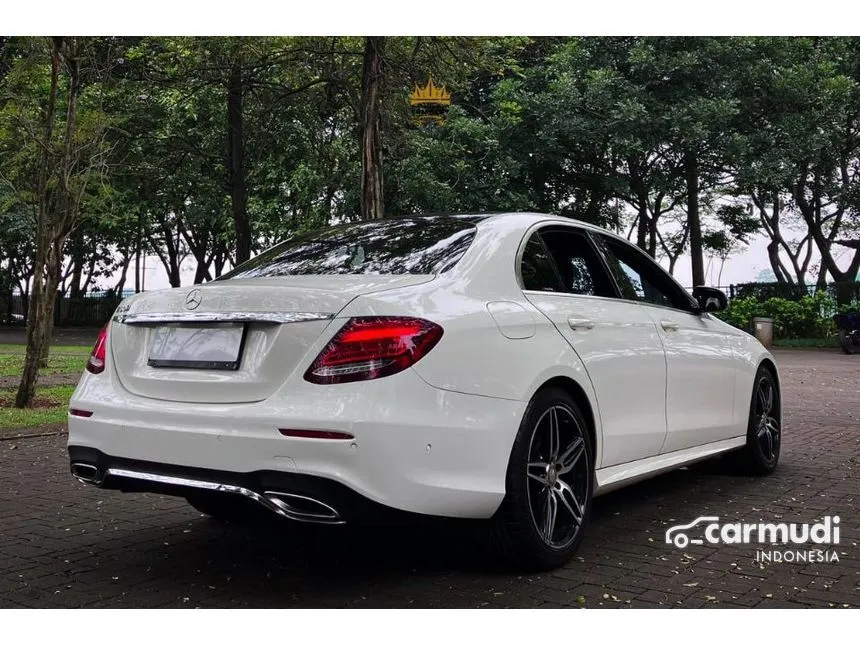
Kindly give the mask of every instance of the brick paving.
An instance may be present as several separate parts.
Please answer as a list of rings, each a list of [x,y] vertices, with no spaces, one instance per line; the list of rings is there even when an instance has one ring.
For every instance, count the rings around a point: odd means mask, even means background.
[[[220,526],[174,498],[103,491],[78,483],[68,473],[64,436],[0,441],[0,607],[784,607],[860,607],[860,476],[860,359],[831,352],[779,351],[786,419],[782,460],[775,474],[763,480],[737,476],[715,462],[672,473],[596,499],[592,524],[580,554],[564,569],[541,575],[512,575],[485,556],[480,543],[447,528],[382,530],[330,528],[299,530],[287,523],[253,529]],[[663,542],[666,527],[705,515],[718,515],[725,521],[814,521],[827,513],[841,516],[839,563],[755,563],[755,547],[742,545],[692,546],[682,552]]]

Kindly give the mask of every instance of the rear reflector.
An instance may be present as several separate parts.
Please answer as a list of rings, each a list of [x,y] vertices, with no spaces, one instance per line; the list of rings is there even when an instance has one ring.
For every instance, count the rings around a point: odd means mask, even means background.
[[[106,347],[108,328],[107,323],[100,331],[86,366],[86,370],[93,374],[98,374],[104,371],[106,358]]]
[[[88,418],[92,416],[94,412],[90,411],[81,409],[69,408],[69,414],[73,416],[84,417]]]
[[[439,325],[423,319],[407,317],[355,317],[350,319],[321,352],[305,374],[306,381],[318,384],[333,384],[375,379],[403,371],[425,356],[441,339],[443,331]]]
[[[354,438],[353,434],[335,431],[312,430],[296,429],[278,429],[281,434],[288,437],[309,438],[318,439],[341,440],[349,440]]]

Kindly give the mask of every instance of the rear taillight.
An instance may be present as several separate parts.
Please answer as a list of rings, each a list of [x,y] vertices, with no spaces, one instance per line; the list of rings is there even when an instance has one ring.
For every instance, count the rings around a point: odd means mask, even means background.
[[[414,364],[430,351],[442,337],[443,331],[439,325],[423,319],[403,317],[356,317],[349,320],[322,351],[305,374],[305,380],[319,384],[332,384],[374,379],[395,374]]]
[[[86,366],[87,371],[94,374],[98,374],[104,371],[106,358],[106,347],[108,328],[106,324],[100,331]]]

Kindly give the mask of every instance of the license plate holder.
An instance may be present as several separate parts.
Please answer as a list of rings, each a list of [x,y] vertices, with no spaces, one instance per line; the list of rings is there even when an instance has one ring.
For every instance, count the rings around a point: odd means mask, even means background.
[[[246,335],[246,325],[242,323],[219,323],[217,324],[178,324],[158,326],[154,329],[147,364],[156,368],[172,368],[222,370],[234,371],[239,369]]]

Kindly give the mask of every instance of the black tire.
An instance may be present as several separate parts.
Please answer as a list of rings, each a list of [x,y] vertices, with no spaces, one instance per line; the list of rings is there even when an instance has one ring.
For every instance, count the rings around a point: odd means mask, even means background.
[[[771,369],[762,365],[756,374],[751,398],[746,445],[737,453],[735,462],[745,474],[761,476],[771,474],[778,464],[782,441],[781,414],[781,397],[777,381]],[[772,393],[769,406],[767,391]]]
[[[190,493],[185,498],[191,506],[199,512],[212,518],[221,523],[245,526],[256,526],[271,522],[276,518],[273,514],[252,501],[231,493],[213,493],[203,491]]]
[[[506,476],[506,495],[501,506],[490,522],[491,540],[497,555],[518,570],[541,571],[556,568],[566,563],[580,547],[590,517],[593,492],[593,449],[588,426],[584,416],[570,395],[558,388],[548,388],[538,392],[527,408],[512,449]],[[554,410],[557,430],[555,446],[548,445]],[[546,538],[547,520],[550,516],[552,525]],[[538,526],[540,516],[543,528]]]

